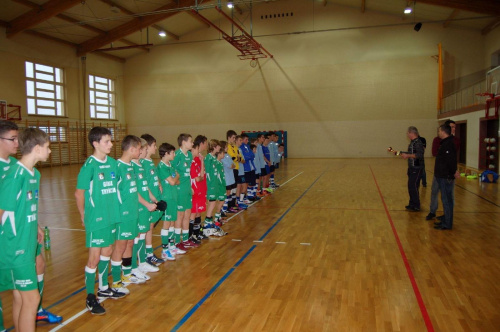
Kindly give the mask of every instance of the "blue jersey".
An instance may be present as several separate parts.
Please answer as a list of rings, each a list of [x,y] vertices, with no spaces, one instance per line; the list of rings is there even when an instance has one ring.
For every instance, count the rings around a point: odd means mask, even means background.
[[[224,167],[224,172],[226,183],[226,187],[235,183],[234,173],[233,172],[233,168],[231,168],[231,165],[235,165],[230,155],[226,153],[224,157],[221,161]]]
[[[254,154],[250,148],[250,146],[246,144],[241,144],[240,149],[245,160],[244,166],[244,170],[245,172],[249,172],[255,169],[253,162],[255,158]]]

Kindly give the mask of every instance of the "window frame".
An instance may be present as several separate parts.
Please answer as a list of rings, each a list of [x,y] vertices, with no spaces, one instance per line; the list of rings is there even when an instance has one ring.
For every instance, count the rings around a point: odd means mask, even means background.
[[[26,99],[26,111],[28,116],[57,117],[67,117],[66,112],[66,87],[65,72],[63,68],[38,61],[32,60],[24,60]],[[49,97],[43,94],[53,94],[53,97]],[[53,76],[52,80],[43,78]],[[52,69],[51,72],[42,69]],[[55,106],[48,105],[50,102]],[[31,71],[28,70],[31,65]],[[42,67],[37,69],[37,66]],[[54,113],[50,114],[51,110]]]
[[[95,120],[106,120],[110,121],[117,120],[116,112],[117,106],[116,99],[117,101],[117,96],[116,87],[117,79],[99,74],[89,73],[87,77],[87,86],[89,93],[87,94],[89,118]],[[107,85],[108,89],[99,89],[95,86],[99,85],[103,86]],[[107,81],[107,83],[102,82],[97,82],[96,78]],[[107,114],[107,117],[98,117],[98,114]],[[97,107],[108,108],[105,112]],[[97,100],[108,102],[106,103],[98,103]],[[107,94],[107,97],[102,95]],[[94,87],[90,86],[93,84]]]

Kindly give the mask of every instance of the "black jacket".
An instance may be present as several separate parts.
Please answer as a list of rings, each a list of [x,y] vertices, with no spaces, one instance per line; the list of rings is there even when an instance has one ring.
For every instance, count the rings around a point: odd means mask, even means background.
[[[456,149],[453,135],[441,140],[437,156],[436,157],[434,172],[435,177],[438,178],[455,179],[454,176],[457,170],[457,156]]]

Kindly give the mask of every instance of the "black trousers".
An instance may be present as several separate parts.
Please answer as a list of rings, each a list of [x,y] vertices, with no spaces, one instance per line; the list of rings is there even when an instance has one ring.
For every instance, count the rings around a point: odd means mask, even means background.
[[[410,199],[409,202],[409,206],[420,209],[420,207],[419,188],[423,169],[421,168],[408,168],[407,174],[408,176],[408,191]]]

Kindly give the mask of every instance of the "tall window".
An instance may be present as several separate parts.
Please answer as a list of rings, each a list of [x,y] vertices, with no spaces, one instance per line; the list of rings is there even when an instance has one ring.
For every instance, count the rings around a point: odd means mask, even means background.
[[[27,111],[29,115],[64,116],[64,91],[63,70],[60,68],[25,61],[26,77],[27,99]]]
[[[89,75],[89,97],[90,117],[98,119],[115,119],[115,84],[114,80],[106,78],[93,75]]]
[[[40,126],[38,127],[41,131],[42,130],[48,134],[51,142],[65,142],[67,141],[66,134],[66,129],[65,127],[51,126],[50,127],[44,126]]]

